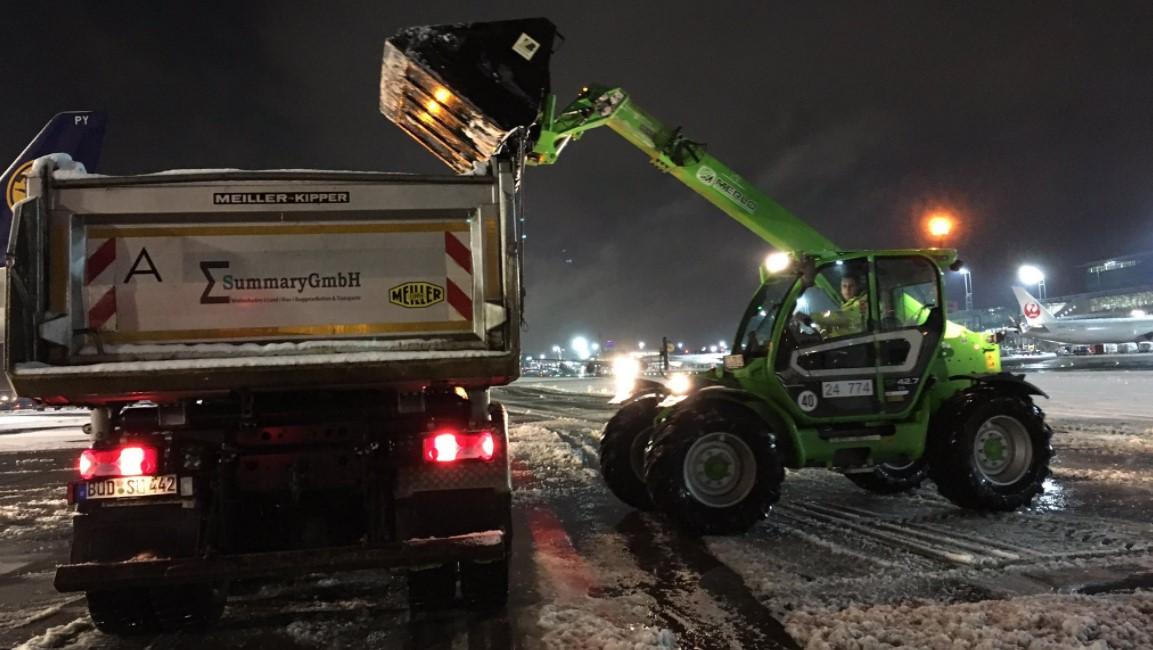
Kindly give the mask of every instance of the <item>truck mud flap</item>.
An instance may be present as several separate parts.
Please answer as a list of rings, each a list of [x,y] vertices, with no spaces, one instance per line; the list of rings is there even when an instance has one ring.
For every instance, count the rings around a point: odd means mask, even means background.
[[[58,567],[54,583],[56,590],[63,592],[219,581],[266,576],[332,572],[362,569],[432,565],[465,560],[484,562],[502,560],[506,555],[505,533],[497,530],[455,536],[423,539],[369,548],[359,546],[256,553],[198,558],[139,560],[120,562],[71,564]]]

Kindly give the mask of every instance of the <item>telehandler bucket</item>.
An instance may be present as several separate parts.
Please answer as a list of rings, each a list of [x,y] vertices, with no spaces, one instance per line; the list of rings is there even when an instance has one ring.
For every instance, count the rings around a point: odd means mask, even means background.
[[[459,173],[470,173],[497,153],[511,133],[536,122],[549,90],[549,61],[556,36],[556,27],[545,18],[404,28],[385,42],[381,75],[380,112]]]

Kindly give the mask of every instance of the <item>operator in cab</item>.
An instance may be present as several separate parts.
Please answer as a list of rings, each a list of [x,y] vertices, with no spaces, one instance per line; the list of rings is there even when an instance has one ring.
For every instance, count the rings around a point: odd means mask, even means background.
[[[846,264],[840,282],[840,294],[841,304],[839,308],[823,310],[812,314],[796,314],[815,328],[823,339],[835,338],[863,333],[868,329],[869,309],[867,275],[863,267]]]

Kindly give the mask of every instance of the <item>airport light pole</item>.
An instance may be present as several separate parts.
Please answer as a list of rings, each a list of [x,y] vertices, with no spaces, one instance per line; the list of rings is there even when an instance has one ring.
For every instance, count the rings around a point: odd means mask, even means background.
[[[970,312],[973,308],[973,293],[971,271],[966,267],[964,267],[959,270],[963,277],[965,294],[965,310]]]
[[[1046,298],[1046,293],[1045,276],[1042,270],[1036,266],[1027,264],[1020,267],[1018,271],[1018,279],[1027,286],[1031,286],[1036,285],[1037,289],[1038,299],[1043,300]]]

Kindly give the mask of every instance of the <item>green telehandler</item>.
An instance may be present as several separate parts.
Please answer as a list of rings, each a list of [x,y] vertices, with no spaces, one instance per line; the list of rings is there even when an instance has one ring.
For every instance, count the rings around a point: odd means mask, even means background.
[[[779,497],[785,468],[826,467],[874,493],[891,494],[911,490],[930,477],[942,495],[962,508],[1002,511],[1025,507],[1042,491],[1052,455],[1051,432],[1033,398],[1044,393],[1021,376],[1002,372],[998,342],[945,319],[944,274],[962,267],[951,249],[844,250],[779,205],[692,140],[641,110],[621,88],[588,86],[561,109],[549,87],[549,60],[558,35],[551,21],[534,19],[407,28],[385,41],[379,106],[383,114],[459,173],[473,173],[497,157],[510,159],[517,168],[555,163],[566,146],[594,128],[607,127],[643,151],[654,165],[676,178],[775,248],[759,270],[761,283],[739,323],[731,350],[717,369],[692,376],[688,388],[676,391],[661,382],[641,381],[606,426],[600,448],[602,474],[612,493],[635,508],[660,511],[687,529],[706,534],[739,534],[766,516]]]

